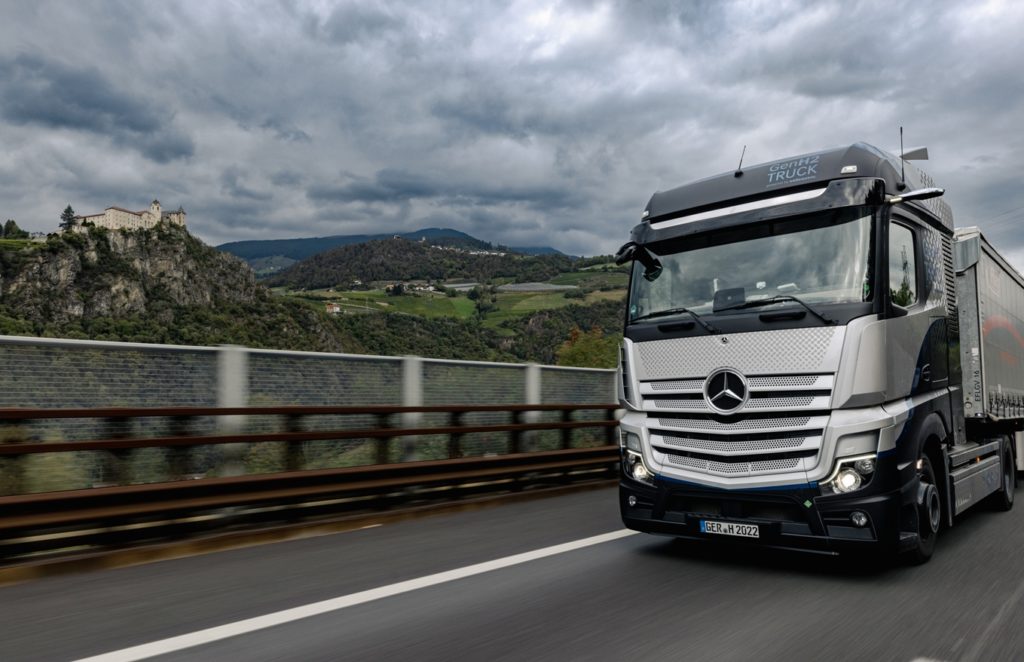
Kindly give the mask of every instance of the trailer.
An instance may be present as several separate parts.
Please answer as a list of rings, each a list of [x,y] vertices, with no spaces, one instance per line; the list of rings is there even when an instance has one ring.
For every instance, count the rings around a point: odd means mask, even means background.
[[[927,157],[926,149],[895,156],[861,142],[850,146],[782,159],[655,193],[616,259],[633,264],[620,359],[621,453],[620,509],[627,528],[691,539],[796,549],[828,554],[893,553],[921,563],[931,558],[940,531],[967,509],[984,501],[999,511],[1012,508],[1017,469],[1024,456],[1024,280],[975,228],[954,230],[953,213],[928,175],[907,161]]]

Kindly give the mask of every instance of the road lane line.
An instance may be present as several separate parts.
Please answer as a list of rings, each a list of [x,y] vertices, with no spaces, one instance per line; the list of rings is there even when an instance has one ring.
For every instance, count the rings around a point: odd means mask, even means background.
[[[612,541],[636,534],[635,531],[624,529],[612,532],[518,554],[330,599],[165,639],[82,659],[77,662],[130,662],[179,651],[236,636],[408,592],[449,582]]]

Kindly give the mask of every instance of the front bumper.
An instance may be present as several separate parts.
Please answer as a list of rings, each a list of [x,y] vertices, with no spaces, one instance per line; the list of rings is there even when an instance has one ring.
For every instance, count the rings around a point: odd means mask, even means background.
[[[643,532],[669,535],[681,538],[813,552],[827,554],[887,553],[896,551],[900,538],[900,512],[910,493],[910,485],[889,492],[823,497],[817,488],[754,490],[724,490],[658,480],[653,488],[624,478],[620,483],[620,506],[623,522],[627,528]],[[753,539],[702,533],[701,520],[712,520],[759,525],[759,538]],[[868,515],[868,525],[863,527],[853,526],[850,516],[856,510]],[[630,506],[630,497],[635,497],[635,505]]]

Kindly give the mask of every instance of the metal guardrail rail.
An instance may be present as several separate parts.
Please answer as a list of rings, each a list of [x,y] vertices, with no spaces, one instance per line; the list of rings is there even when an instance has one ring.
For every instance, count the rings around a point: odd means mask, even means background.
[[[108,547],[188,536],[200,532],[284,523],[456,499],[488,493],[521,491],[525,488],[615,477],[618,465],[618,447],[615,441],[615,404],[535,404],[531,405],[372,406],[188,407],[75,409],[0,408],[0,426],[54,418],[105,420],[115,431],[134,419],[161,417],[173,420],[175,429],[188,431],[187,421],[200,417],[282,417],[284,430],[271,432],[135,437],[122,434],[100,439],[46,442],[31,441],[0,444],[0,458],[88,451],[123,457],[138,448],[183,448],[241,443],[286,443],[287,470],[282,472],[120,485],[0,497],[0,560],[16,560],[34,554]],[[377,464],[326,469],[302,470],[302,444],[310,440],[367,439],[377,444]],[[448,460],[388,462],[390,441],[426,435],[447,435]],[[507,454],[461,458],[460,438],[479,433],[504,433],[508,437]],[[358,416],[377,415],[377,427],[301,431],[301,419],[310,416]],[[561,449],[525,452],[524,441],[531,432],[560,429]],[[446,425],[391,427],[387,422],[395,415],[447,414]],[[572,449],[572,431],[583,428],[603,430],[603,445]],[[479,412],[504,412],[511,416],[511,423],[465,425],[462,417]],[[537,421],[535,412],[561,412],[560,421]],[[575,412],[601,413],[601,419],[573,420]]]

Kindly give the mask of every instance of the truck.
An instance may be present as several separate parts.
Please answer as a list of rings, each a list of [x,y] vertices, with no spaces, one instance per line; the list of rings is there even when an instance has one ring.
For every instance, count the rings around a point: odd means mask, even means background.
[[[739,169],[654,194],[615,261],[632,265],[619,367],[620,511],[625,526],[641,532],[837,555],[881,554],[923,564],[932,556],[939,533],[979,502],[1002,511],[1012,508],[1017,471],[1024,464],[1024,280],[976,228],[954,229],[952,212],[934,181],[913,163],[927,158],[926,147],[894,155],[863,142]]]

